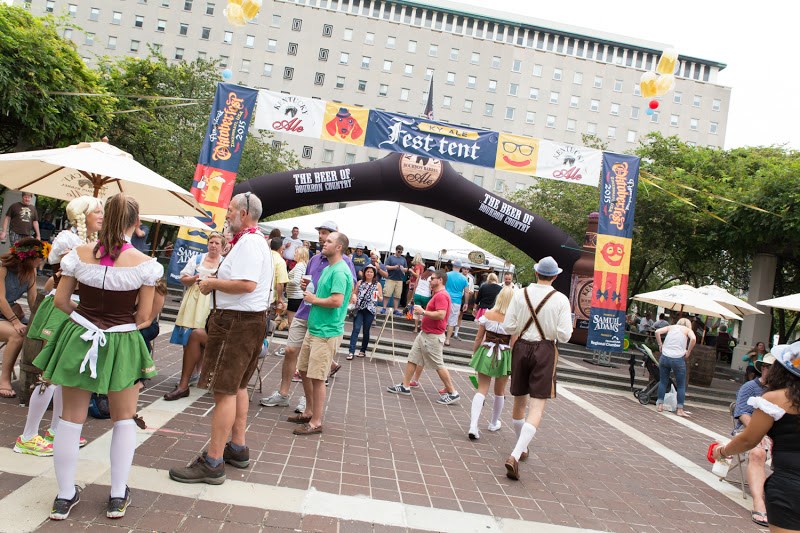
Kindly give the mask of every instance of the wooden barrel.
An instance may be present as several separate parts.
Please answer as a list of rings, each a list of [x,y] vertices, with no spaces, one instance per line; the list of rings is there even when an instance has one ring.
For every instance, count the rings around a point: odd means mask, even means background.
[[[714,346],[698,345],[694,347],[687,363],[687,384],[704,387],[710,387],[713,378],[716,365],[716,350]]]

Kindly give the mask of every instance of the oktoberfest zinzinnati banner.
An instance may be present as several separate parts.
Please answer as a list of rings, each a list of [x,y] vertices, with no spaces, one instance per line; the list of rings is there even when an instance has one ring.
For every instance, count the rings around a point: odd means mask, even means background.
[[[594,274],[590,319],[586,348],[610,352],[623,352],[628,284],[634,216],[640,159],[636,157],[604,152]]]
[[[199,159],[190,191],[211,217],[201,221],[220,231],[224,224],[241,157],[256,101],[257,90],[233,84],[218,83]],[[206,251],[207,232],[181,227],[172,254],[168,271],[167,282],[174,285],[180,283],[180,272],[188,261],[196,255]]]
[[[597,186],[602,162],[602,151],[590,148],[554,142],[543,139],[454,125],[428,119],[369,109],[358,106],[260,90],[254,128],[410,154],[579,184]]]

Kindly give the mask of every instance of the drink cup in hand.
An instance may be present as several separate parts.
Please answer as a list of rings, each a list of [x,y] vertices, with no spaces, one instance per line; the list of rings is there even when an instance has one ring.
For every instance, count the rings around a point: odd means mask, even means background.
[[[311,283],[312,278],[311,275],[303,275],[301,279],[301,284],[300,282],[301,290],[305,291],[308,290],[307,288]],[[313,289],[310,291],[313,292]]]

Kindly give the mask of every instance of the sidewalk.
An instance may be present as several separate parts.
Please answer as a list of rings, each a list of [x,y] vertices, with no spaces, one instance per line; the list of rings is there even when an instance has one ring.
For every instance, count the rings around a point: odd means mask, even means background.
[[[344,367],[331,382],[323,435],[296,438],[285,419],[293,409],[260,407],[257,393],[251,405],[248,439],[252,465],[244,470],[227,467],[228,480],[222,486],[186,485],[169,481],[166,469],[189,462],[208,442],[212,400],[195,388],[189,398],[170,403],[159,399],[175,385],[180,363],[180,347],[168,345],[165,333],[156,342],[155,357],[160,373],[141,395],[141,411],[149,427],[141,432],[130,483],[134,502],[124,519],[109,521],[103,512],[108,492],[108,451],[111,422],[89,419],[83,433],[91,442],[82,450],[78,478],[85,487],[81,501],[64,525],[45,520],[56,491],[52,460],[14,454],[10,447],[23,425],[26,412],[12,400],[0,400],[0,436],[7,445],[0,452],[0,529],[7,531],[55,530],[126,531],[421,531],[614,531],[618,532],[691,531],[757,531],[738,488],[712,476],[704,455],[711,440],[728,435],[731,419],[719,409],[695,408],[690,421],[640,406],[632,396],[570,385],[559,386],[559,398],[550,403],[518,483],[506,478],[503,464],[515,441],[511,423],[511,396],[507,396],[502,429],[494,434],[484,430],[492,407],[484,406],[481,439],[472,443],[466,436],[473,390],[464,367],[455,370],[452,377],[463,398],[457,405],[436,405],[438,380],[432,372],[423,374],[422,385],[410,398],[388,394],[385,387],[399,380],[403,363],[374,359],[339,360]],[[277,387],[282,359],[270,355],[263,364],[264,397]],[[297,384],[292,389],[293,406],[302,390]]]

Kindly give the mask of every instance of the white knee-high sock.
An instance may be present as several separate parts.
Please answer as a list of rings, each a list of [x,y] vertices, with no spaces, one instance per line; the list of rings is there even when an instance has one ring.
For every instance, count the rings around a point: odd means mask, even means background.
[[[519,439],[523,425],[525,424],[525,419],[513,419],[513,425],[515,433],[517,437],[517,439]]]
[[[522,428],[516,445],[511,455],[517,460],[519,460],[522,453],[526,451],[536,432],[536,427],[529,423],[525,423]]]
[[[470,432],[477,432],[477,429],[480,415],[485,399],[484,395],[480,393],[476,393],[474,397],[472,402],[471,411]]]
[[[48,385],[40,395],[38,385],[33,391],[29,400],[29,408],[26,420],[26,424],[22,436],[23,440],[29,440],[38,434],[41,421],[53,396],[56,385]]]
[[[111,492],[110,494],[112,498],[123,498],[125,495],[126,486],[131,467],[136,445],[136,426],[133,419],[128,419],[115,422],[113,428],[110,455],[111,469]]]
[[[504,405],[505,401],[503,396],[495,396],[494,399],[492,415],[492,425],[496,426],[500,419]]]
[[[75,493],[75,480],[79,449],[79,441],[83,425],[62,420],[54,440],[54,459],[55,471],[59,489],[58,496],[60,498],[71,499]]]
[[[55,433],[60,422],[63,410],[63,403],[62,386],[57,384],[53,397],[53,401],[52,418],[50,428],[54,434]]]

